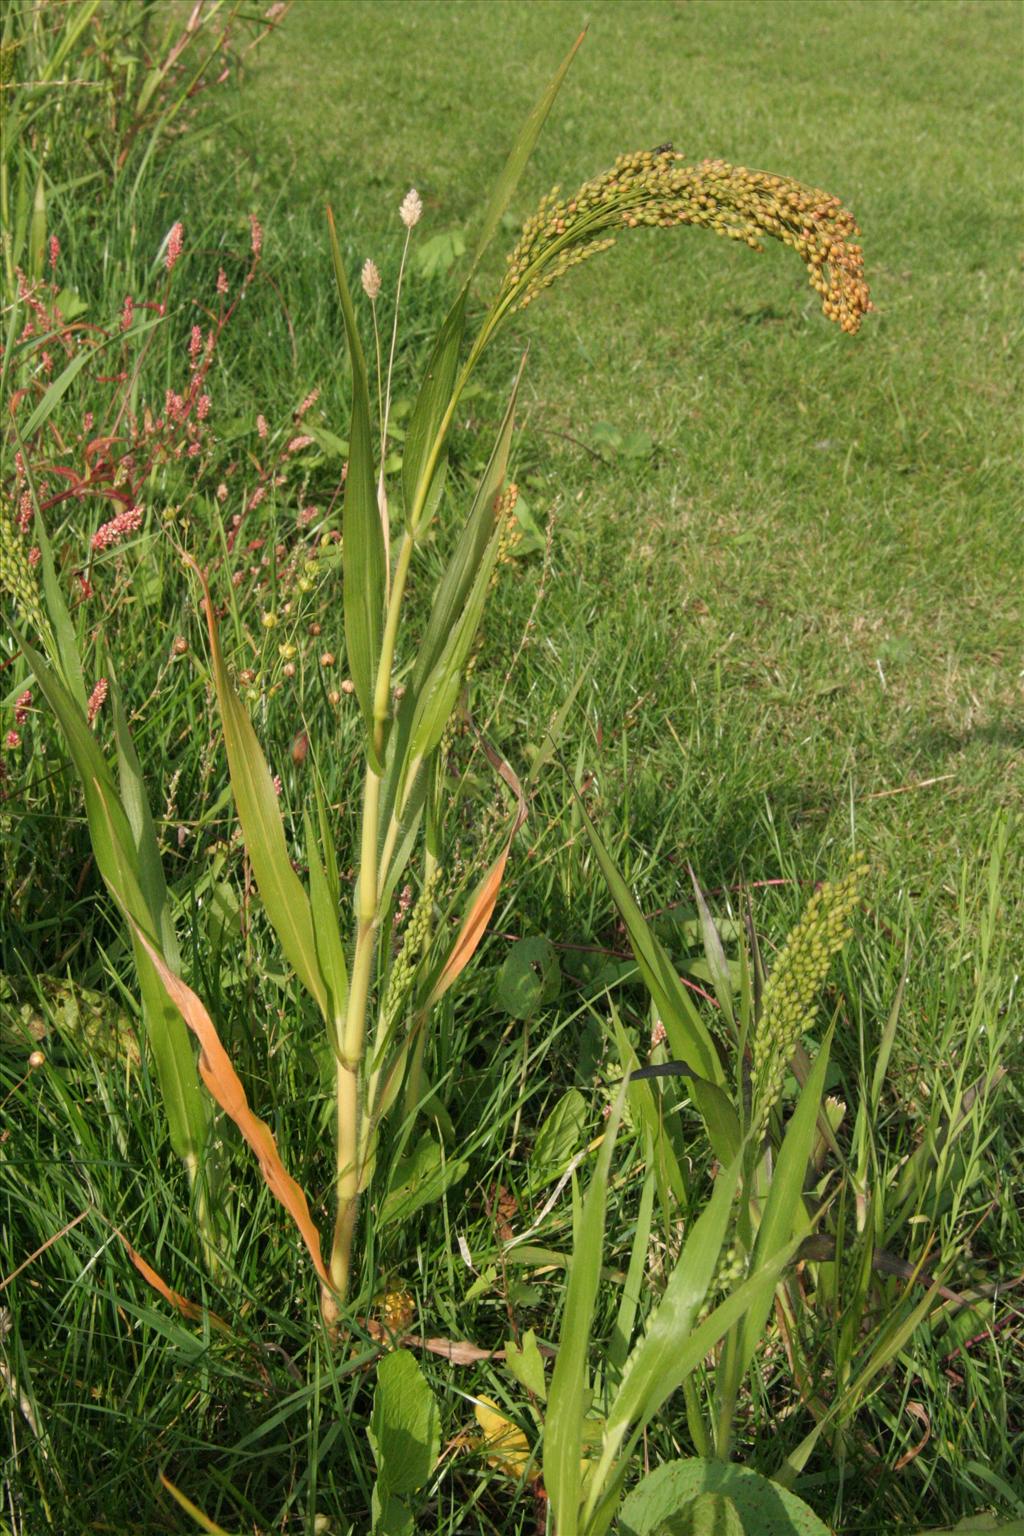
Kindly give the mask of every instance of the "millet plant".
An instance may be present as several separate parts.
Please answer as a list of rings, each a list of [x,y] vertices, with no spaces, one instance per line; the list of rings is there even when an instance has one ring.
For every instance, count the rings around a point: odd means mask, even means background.
[[[90,709],[35,487],[52,412],[82,360],[79,350],[49,385],[23,384],[35,407],[16,434],[15,476],[5,495],[0,523],[0,580],[14,606],[17,634],[37,682],[60,719],[82,780],[97,864],[130,927],[153,1052],[173,1140],[202,1192],[213,1174],[202,1169],[210,1123],[181,1018],[200,1040],[199,1077],[249,1141],[271,1188],[297,1222],[321,1282],[324,1315],[336,1327],[349,1293],[359,1198],[372,1175],[380,1121],[401,1099],[404,1137],[430,1091],[422,1076],[423,1043],[432,1009],[470,961],[490,918],[525,801],[510,767],[489,753],[517,805],[496,857],[467,895],[445,888],[446,830],[445,757],[489,594],[509,540],[516,493],[506,476],[518,394],[514,385],[488,464],[434,596],[427,625],[415,643],[406,633],[406,593],[412,566],[441,504],[450,432],[459,400],[485,348],[501,324],[568,271],[636,227],[699,226],[759,250],[765,238],[777,239],[800,255],[826,316],[852,335],[869,307],[856,224],[838,199],[790,180],[713,161],[688,166],[670,147],[630,154],[568,198],[545,196],[508,258],[506,276],[464,354],[470,284],[497,229],[574,51],[574,46],[525,126],[490,202],[469,274],[438,333],[406,432],[399,486],[386,471],[390,373],[378,380],[378,432],[360,329],[332,217],[329,232],[349,354],[353,390],[342,524],[342,590],[348,670],[362,717],[365,772],[350,934],[338,918],[346,903],[319,793],[302,812],[308,889],[295,871],[271,771],[221,653],[214,584],[182,550],[203,589],[211,663],[235,805],[256,884],[286,959],[322,1015],[336,1064],[335,1226],[326,1261],[303,1193],[284,1168],[269,1130],[253,1114],[205,1006],[183,978],[152,824],[124,711],[115,697],[116,766],[90,730]],[[10,329],[4,371],[26,381],[49,333],[16,339]],[[397,903],[417,860],[416,892],[400,951],[391,942]],[[215,1263],[218,1225],[206,1194],[198,1205],[204,1245]],[[714,1081],[714,1065],[705,1042],[693,1060],[702,1080]],[[412,193],[401,208],[409,239],[419,216],[419,202]],[[362,286],[376,313],[379,282],[370,263]],[[111,540],[131,532],[143,515],[131,497],[133,524],[112,530]],[[767,1116],[771,1094],[766,1081],[759,1099]]]

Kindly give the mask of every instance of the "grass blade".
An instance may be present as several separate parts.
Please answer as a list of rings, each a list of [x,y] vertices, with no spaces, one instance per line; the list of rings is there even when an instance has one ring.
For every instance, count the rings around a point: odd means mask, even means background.
[[[482,741],[485,754],[517,797],[518,807],[504,848],[477,887],[469,903],[455,943],[430,992],[426,1005],[428,1009],[448,990],[471,959],[483,937],[494,908],[515,835],[527,817],[528,809],[521,785],[509,765],[494,752],[487,742]]]
[[[727,958],[716,925],[692,867],[688,866],[697,905],[704,950],[715,991],[723,1016],[727,1021],[734,1036],[736,1031],[733,1003],[733,986]]]
[[[468,291],[468,286],[462,290],[451,309],[438,336],[409,421],[404,447],[402,468],[403,490],[407,517],[411,519],[414,508],[421,508],[418,518],[429,522],[432,485],[440,490],[439,462],[429,468],[429,458],[449,406],[455,381],[459,354],[465,327],[465,313]],[[426,469],[432,484],[420,487],[420,481]]]
[[[745,1280],[692,1332],[686,1322],[695,1286],[686,1284],[680,1288],[689,1293],[678,1310],[673,1309],[680,1331],[657,1328],[661,1307],[655,1315],[645,1339],[634,1354],[639,1356],[636,1380],[627,1360],[627,1374],[607,1421],[602,1455],[591,1480],[583,1536],[597,1536],[606,1529],[615,1506],[611,1496],[627,1472],[632,1449],[646,1425],[728,1331],[741,1320],[749,1308],[772,1295],[781,1275],[796,1253],[800,1242],[795,1239],[769,1261],[760,1273]],[[653,1337],[661,1341],[657,1351],[649,1342]],[[697,1225],[712,1211],[709,1205]],[[703,1246],[714,1233],[703,1234]],[[684,1264],[685,1250],[677,1268]],[[630,1436],[622,1449],[627,1430]]]
[[[651,930],[598,833],[582,801],[578,800],[582,823],[596,855],[603,876],[624,923],[638,967],[659,1012],[674,1055],[690,1068],[692,1097],[703,1118],[712,1145],[720,1161],[731,1162],[738,1152],[740,1141],[739,1120],[723,1088],[724,1075],[715,1044],[678,977],[668,954]]]
[[[149,1285],[187,1320],[197,1322],[209,1321],[211,1326],[226,1334],[230,1332],[228,1326],[219,1316],[200,1304],[192,1301],[172,1289],[157,1271],[135,1250],[119,1230],[118,1235],[132,1263]]]
[[[133,926],[171,1000],[200,1043],[199,1069],[204,1083],[217,1102],[233,1121],[257,1158],[262,1175],[270,1191],[292,1218],[308,1250],[318,1277],[327,1288],[330,1282],[322,1257],[318,1233],[310,1215],[305,1193],[288,1172],[281,1159],[271,1129],[251,1109],[243,1086],[220,1040],[209,1014],[196,994],[170,970],[140,926],[133,921]]]
[[[333,214],[329,208],[327,214],[333,263],[344,319],[352,375],[353,391],[348,460],[343,511],[343,564],[344,620],[349,669],[366,726],[368,751],[376,773],[380,771],[373,745],[374,725],[374,688],[381,649],[385,579],[384,541],[376,490],[366,365],[338,242]]]
[[[439,661],[452,630],[465,608],[494,531],[494,503],[505,481],[514,424],[515,411],[523,368],[522,362],[514,382],[507,407],[486,467],[477,489],[471,509],[437,589],[414,669],[412,691],[418,694]]]
[[[623,1084],[612,1107],[596,1165],[578,1222],[574,1224],[573,1253],[570,1265],[558,1351],[548,1396],[543,1453],[544,1482],[551,1501],[559,1536],[578,1536],[581,1485],[580,1464],[584,1416],[589,1402],[589,1376],[587,1360],[601,1268],[610,1163],[627,1090]]]
[[[816,1132],[818,1115],[833,1036],[830,1030],[817,1055],[790,1120],[771,1175],[771,1183],[752,1252],[748,1274],[755,1277],[763,1266],[794,1234],[802,1240],[810,1226],[803,1207],[803,1191]],[[716,1378],[716,1418],[718,1429],[718,1455],[726,1456],[737,1397],[743,1379],[761,1339],[774,1293],[766,1293],[745,1315],[734,1338],[730,1339]]]
[[[159,844],[146,792],[141,766],[135,750],[114,669],[109,667],[110,694],[117,753],[121,801],[133,835],[139,884],[152,920],[154,931],[159,935],[162,952],[174,970],[180,970],[180,957],[160,855]]]
[[[220,646],[212,602],[204,574],[191,563],[202,584],[210,644],[213,678],[217,695],[233,793],[245,843],[264,907],[290,965],[316,1002],[326,1020],[330,1016],[328,995],[319,960],[309,899],[293,868],[287,850],[282,820],[272,777],[249,717],[229,679]]]
[[[304,825],[307,863],[309,872],[311,914],[319,968],[326,984],[334,1027],[335,1048],[340,1050],[340,1034],[343,1026],[348,993],[348,974],[338,917],[338,902],[329,877],[321,863],[311,815],[307,807],[304,811]]]
[[[213,1521],[192,1501],[184,1494],[161,1472],[160,1481],[166,1489],[180,1506],[199,1526],[201,1530],[209,1536],[232,1536],[225,1529]]]
[[[481,235],[472,261],[471,274],[475,272],[498,227],[532,152],[551,107],[567,72],[585,36],[585,32],[581,32],[568,51],[552,79],[523,125],[494,188],[485,213]]]
[[[22,641],[22,648],[42,692],[58,720],[83,787],[90,837],[99,872],[112,895],[131,920],[159,930],[144,895],[131,825],[115,788],[110,770],[82,712],[61,681],[29,643]],[[195,1175],[208,1133],[210,1114],[199,1083],[187,1031],[168,1001],[145,951],[137,944],[133,945],[146,1031],[164,1104],[172,1148]]]
[[[646,1154],[647,1170],[643,1185],[628,1269],[623,1288],[614,1330],[608,1351],[608,1361],[613,1373],[621,1373],[626,1360],[640,1299],[644,1288],[648,1246],[652,1222],[655,1185],[653,1138],[648,1132]]]
[[[663,1296],[648,1325],[646,1333],[626,1360],[620,1387],[609,1411],[602,1460],[610,1465],[631,1422],[648,1419],[678,1382],[673,1374],[673,1359],[681,1343],[689,1336],[713,1278],[725,1236],[740,1175],[740,1164],[737,1158],[729,1169],[719,1170],[710,1202],[693,1226],[670,1277]],[[670,1376],[674,1385],[666,1390],[663,1383]]]

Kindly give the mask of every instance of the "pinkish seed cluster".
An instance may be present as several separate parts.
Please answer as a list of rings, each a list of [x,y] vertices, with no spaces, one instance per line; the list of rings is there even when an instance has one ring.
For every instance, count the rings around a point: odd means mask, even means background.
[[[99,528],[93,536],[91,542],[93,551],[101,551],[120,542],[123,538],[139,529],[143,520],[143,508],[137,505],[125,509]]]

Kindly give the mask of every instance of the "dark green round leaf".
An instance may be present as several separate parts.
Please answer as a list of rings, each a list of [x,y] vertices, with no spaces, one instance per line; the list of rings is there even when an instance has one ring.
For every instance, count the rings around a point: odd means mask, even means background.
[[[739,1516],[745,1536],[832,1536],[829,1529],[800,1498],[751,1469],[716,1461],[693,1458],[666,1463],[645,1477],[622,1503],[617,1536],[659,1536],[664,1525],[675,1536],[677,1528],[669,1523],[684,1513],[700,1495],[711,1493],[727,1496]],[[689,1536],[689,1529],[684,1525],[679,1530]]]
[[[543,1004],[554,1000],[560,990],[560,972],[556,953],[551,943],[542,937],[517,941],[509,952],[499,972],[496,985],[497,1005],[514,1018],[526,1019],[532,1016]]]

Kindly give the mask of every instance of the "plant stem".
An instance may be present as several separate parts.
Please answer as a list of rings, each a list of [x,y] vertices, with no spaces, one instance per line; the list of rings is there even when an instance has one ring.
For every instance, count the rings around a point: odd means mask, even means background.
[[[347,1294],[360,1177],[359,1148],[362,1142],[362,1111],[358,1079],[363,1056],[367,1015],[379,921],[379,836],[381,777],[368,765],[364,787],[359,868],[356,890],[356,937],[343,1034],[337,1068],[336,1218],[329,1270],[341,1298]],[[415,541],[407,528],[402,539],[389,600],[374,696],[374,747],[378,761],[383,755],[386,723],[390,710],[390,685],[402,602]]]
[[[358,1071],[339,1059],[336,1063],[337,1135],[336,1183],[336,1213],[329,1267],[330,1279],[339,1299],[343,1302],[347,1296],[350,1279],[352,1241],[357,1211],[358,1177],[356,1134],[359,1104]],[[325,1292],[323,1300],[323,1313],[328,1325],[336,1319],[337,1302]]]

